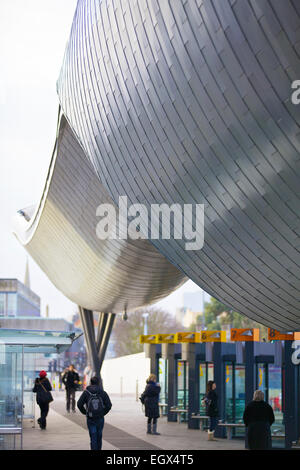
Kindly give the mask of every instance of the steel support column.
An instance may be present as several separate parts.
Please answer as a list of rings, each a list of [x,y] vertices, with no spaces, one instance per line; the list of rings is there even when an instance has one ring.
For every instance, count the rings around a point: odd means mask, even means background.
[[[100,313],[99,316],[98,328],[97,335],[97,348],[98,356],[100,352],[102,339],[104,334],[108,318],[108,314],[106,313]]]
[[[213,345],[213,351],[214,373],[214,380],[216,384],[216,390],[218,397],[218,401],[219,419],[224,420],[225,418],[225,364],[223,358],[223,347],[224,343],[220,342],[214,342]],[[215,437],[225,437],[225,428],[217,426],[215,433]]]
[[[99,378],[100,376],[100,366],[97,351],[95,337],[93,317],[93,313],[89,310],[82,308],[84,307],[79,307],[79,311],[86,342],[93,371]]]
[[[111,313],[109,313],[107,317],[103,335],[101,339],[100,337],[99,340],[100,349],[98,353],[99,365],[100,371],[102,366],[109,340],[112,330],[116,315],[117,314]]]

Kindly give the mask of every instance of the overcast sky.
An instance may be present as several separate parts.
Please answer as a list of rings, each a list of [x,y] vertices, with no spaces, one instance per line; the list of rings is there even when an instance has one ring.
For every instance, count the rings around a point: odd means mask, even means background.
[[[50,305],[50,316],[69,317],[76,311],[76,306],[57,290],[12,234],[12,217],[17,210],[39,201],[44,184],[54,144],[58,109],[58,99],[56,93],[56,84],[76,5],[76,0],[0,0],[0,155],[0,204],[1,212],[0,235],[0,277],[17,278],[23,282],[27,255],[29,260],[32,289],[42,298],[42,312],[44,316],[46,303]],[[184,286],[158,304],[173,313],[177,306],[183,306],[183,292],[200,290],[192,281],[188,281]]]

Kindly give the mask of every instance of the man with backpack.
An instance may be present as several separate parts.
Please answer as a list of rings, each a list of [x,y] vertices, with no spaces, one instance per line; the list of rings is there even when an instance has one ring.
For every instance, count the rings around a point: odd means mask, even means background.
[[[102,435],[104,424],[104,417],[110,410],[112,406],[109,396],[105,391],[101,389],[99,378],[95,376],[91,378],[90,384],[81,395],[77,403],[80,412],[87,416],[87,424],[89,431],[91,442],[91,450],[102,450]]]

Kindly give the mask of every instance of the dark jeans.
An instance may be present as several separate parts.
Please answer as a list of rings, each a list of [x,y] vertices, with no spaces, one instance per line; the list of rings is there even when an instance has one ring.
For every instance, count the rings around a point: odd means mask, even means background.
[[[211,432],[215,431],[216,427],[217,427],[218,419],[217,417],[209,417],[209,431]]]
[[[148,424],[151,424],[151,420],[153,420],[153,424],[156,424],[157,420],[157,418],[148,418]]]
[[[70,411],[70,403],[72,400],[72,410],[75,411],[75,407],[76,403],[75,398],[75,388],[67,388],[66,391],[66,405],[67,411]]]
[[[87,419],[87,424],[89,432],[90,438],[90,442],[91,450],[101,450],[102,448],[102,435],[104,424],[104,418],[98,418],[100,419],[96,420]]]
[[[39,403],[40,410],[41,412],[41,416],[38,421],[40,425],[41,428],[45,429],[46,427],[46,418],[48,414],[49,410],[49,403]]]

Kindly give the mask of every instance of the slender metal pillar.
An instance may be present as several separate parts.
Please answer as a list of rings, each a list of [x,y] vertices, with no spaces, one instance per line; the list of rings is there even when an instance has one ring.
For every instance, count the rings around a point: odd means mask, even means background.
[[[109,313],[107,318],[104,333],[100,343],[100,350],[98,354],[99,362],[99,367],[101,371],[101,369],[105,355],[112,330],[116,315],[117,314],[111,313]]]
[[[99,315],[99,319],[97,335],[97,350],[99,356],[101,345],[101,344],[105,330],[108,318],[108,314],[106,313],[100,313]]]
[[[90,359],[94,374],[100,378],[100,385],[102,388],[101,369],[107,348],[109,340],[112,330],[116,314],[112,313],[100,313],[97,334],[97,338],[95,334],[94,321],[94,316],[92,311],[79,306],[79,311],[88,351],[89,359]]]
[[[89,310],[82,308],[84,307],[79,307],[80,316],[85,336],[87,346],[94,373],[100,378],[100,368],[96,345],[94,327],[93,317],[93,313]]]

